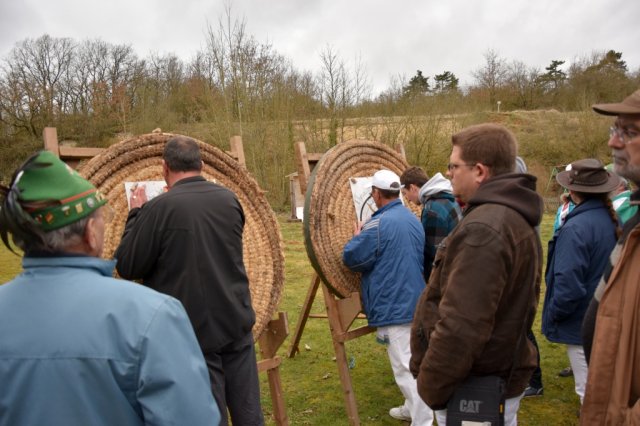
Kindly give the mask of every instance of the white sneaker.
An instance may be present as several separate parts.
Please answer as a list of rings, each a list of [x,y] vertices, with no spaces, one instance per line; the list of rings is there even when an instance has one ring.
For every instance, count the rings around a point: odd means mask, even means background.
[[[409,410],[403,405],[402,406],[391,408],[389,411],[389,415],[394,418],[399,420],[411,422],[411,418]]]

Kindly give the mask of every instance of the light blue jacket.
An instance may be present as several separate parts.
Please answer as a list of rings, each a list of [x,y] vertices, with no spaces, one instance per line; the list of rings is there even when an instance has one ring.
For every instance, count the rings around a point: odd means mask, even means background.
[[[24,257],[23,263],[24,272],[8,283],[0,286],[0,425],[197,425],[217,425],[221,416],[212,396],[207,368],[184,308],[177,300],[136,284],[111,277],[115,263],[92,257]]]
[[[363,307],[368,318],[369,325],[376,327],[411,323],[418,299],[425,287],[423,269],[425,234],[421,224],[417,217],[398,200],[394,200],[376,211],[368,222],[364,225],[360,234],[352,238],[344,247],[343,260],[346,266],[353,271],[362,273],[361,286]]]

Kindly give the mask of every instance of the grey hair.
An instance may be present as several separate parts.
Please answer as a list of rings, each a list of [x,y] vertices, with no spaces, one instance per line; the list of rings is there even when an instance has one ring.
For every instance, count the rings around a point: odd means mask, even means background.
[[[89,215],[81,219],[66,226],[42,234],[42,241],[35,240],[29,241],[22,241],[14,238],[14,243],[26,253],[33,252],[50,252],[54,253],[66,251],[67,247],[77,244],[82,241],[86,226],[91,218],[94,218],[98,210],[96,210]]]

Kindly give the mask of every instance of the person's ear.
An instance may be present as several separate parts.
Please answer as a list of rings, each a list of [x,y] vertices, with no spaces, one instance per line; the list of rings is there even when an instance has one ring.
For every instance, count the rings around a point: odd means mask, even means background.
[[[476,178],[477,183],[481,183],[485,181],[491,177],[491,175],[489,167],[481,163],[476,163],[474,166],[474,171]]]
[[[94,253],[98,250],[98,239],[96,221],[96,217],[91,217],[87,222],[84,232],[83,238],[86,246],[89,250],[90,254],[95,255]]]
[[[169,184],[169,168],[167,164],[163,158],[162,163],[162,170],[163,178],[167,184],[168,186]]]

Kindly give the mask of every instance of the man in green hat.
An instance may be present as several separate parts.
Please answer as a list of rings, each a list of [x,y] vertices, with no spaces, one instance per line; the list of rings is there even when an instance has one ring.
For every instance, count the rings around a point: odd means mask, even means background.
[[[24,252],[22,273],[0,288],[0,424],[128,425],[165,424],[209,425],[218,423],[220,415],[209,388],[207,369],[188,318],[180,302],[142,286],[112,278],[115,261],[101,260],[105,225],[110,216],[106,201],[95,187],[51,153],[44,150],[32,156],[15,172],[9,187],[0,186],[0,238],[11,251],[15,250],[10,241]]]

